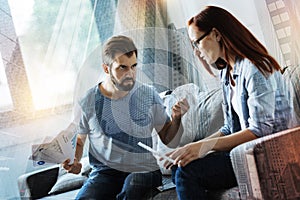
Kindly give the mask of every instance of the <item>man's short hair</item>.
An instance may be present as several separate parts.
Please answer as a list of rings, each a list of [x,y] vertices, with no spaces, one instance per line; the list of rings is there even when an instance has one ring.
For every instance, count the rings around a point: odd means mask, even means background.
[[[121,35],[117,35],[119,36],[114,36],[108,39],[106,43],[104,44],[102,54],[103,63],[109,65],[109,66],[113,63],[116,58],[116,54],[120,53],[129,57],[131,57],[134,52],[137,58],[137,49],[132,39],[128,37]]]

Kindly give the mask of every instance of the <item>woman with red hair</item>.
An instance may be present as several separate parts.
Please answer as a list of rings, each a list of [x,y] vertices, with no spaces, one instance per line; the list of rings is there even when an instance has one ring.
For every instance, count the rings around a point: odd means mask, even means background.
[[[167,155],[176,161],[173,163],[166,162],[165,166],[172,167],[173,177],[179,199],[207,199],[205,190],[216,189],[224,189],[233,187],[237,185],[229,154],[230,150],[240,144],[286,129],[290,114],[290,109],[287,97],[283,89],[284,84],[281,72],[281,68],[274,58],[269,54],[264,46],[255,38],[253,34],[232,15],[227,11],[219,7],[209,6],[188,21],[188,31],[190,39],[201,61],[206,64],[206,68],[213,67],[219,70],[223,93],[223,102],[224,124],[218,131],[207,138],[188,144],[175,150]]]

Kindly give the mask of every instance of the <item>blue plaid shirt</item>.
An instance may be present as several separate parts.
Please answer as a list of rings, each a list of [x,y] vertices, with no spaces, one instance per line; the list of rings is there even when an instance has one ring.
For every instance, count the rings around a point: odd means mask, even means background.
[[[237,106],[236,110],[233,109],[231,102],[232,94],[228,68],[221,71],[221,80],[223,92],[223,100],[224,124],[220,131],[221,132],[226,135],[236,132],[240,130],[248,129],[258,137],[260,137],[274,133],[282,130],[287,129],[288,122],[291,111],[286,93],[284,81],[280,72],[278,71],[266,77],[260,72],[256,66],[247,59],[237,59],[235,65],[234,64],[233,78],[236,84],[235,95]]]

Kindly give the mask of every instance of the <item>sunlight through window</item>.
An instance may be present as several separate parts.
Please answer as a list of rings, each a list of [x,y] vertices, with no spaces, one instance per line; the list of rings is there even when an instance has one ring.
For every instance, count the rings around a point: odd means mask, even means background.
[[[71,104],[73,100],[74,89],[78,72],[85,59],[85,55],[88,55],[99,43],[98,33],[96,28],[89,28],[97,26],[93,20],[93,8],[89,1],[43,1],[31,0],[24,3],[17,0],[10,0],[9,2],[17,35],[19,40],[25,67],[28,78],[35,109],[53,108],[57,106]]]
[[[0,54],[0,59],[1,57],[0,66],[0,92],[1,96],[0,107],[0,112],[10,110],[12,109],[12,101],[7,82],[4,66],[2,60],[1,51]]]

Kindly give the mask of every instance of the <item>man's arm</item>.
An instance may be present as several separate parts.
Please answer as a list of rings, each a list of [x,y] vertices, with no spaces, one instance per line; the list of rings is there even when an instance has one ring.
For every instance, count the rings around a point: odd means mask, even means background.
[[[73,164],[69,165],[70,161],[69,159],[62,163],[63,168],[67,170],[70,173],[79,174],[81,170],[82,164],[80,162],[81,159],[83,154],[83,149],[86,138],[86,135],[80,134],[78,134],[77,139],[77,141],[75,153],[75,158]]]
[[[167,145],[168,147],[172,148],[177,147],[180,141],[181,137],[183,133],[183,127],[181,121],[182,116],[188,111],[189,107],[189,105],[186,99],[177,102],[172,108],[172,118],[171,122],[165,124],[162,129],[158,132],[158,134],[163,143]]]
[[[81,160],[83,154],[83,150],[86,138],[86,135],[80,134],[78,134],[77,138],[77,142],[75,154],[75,158],[79,161]]]
[[[181,123],[181,120],[173,120],[170,122],[165,124],[161,131],[158,133],[162,142],[168,146],[168,147],[173,148],[177,147],[180,141],[181,137],[183,133],[183,127]]]

